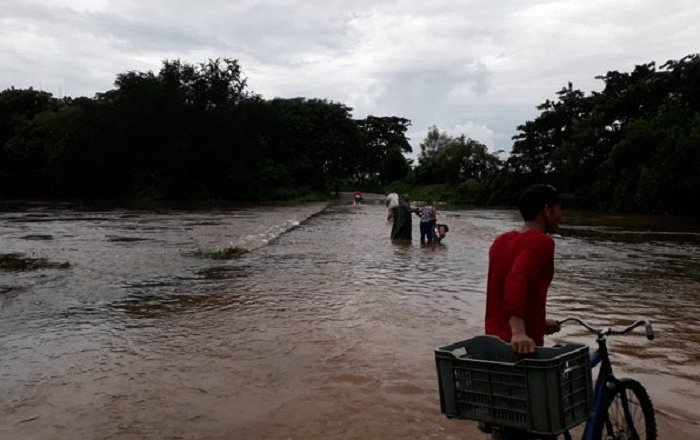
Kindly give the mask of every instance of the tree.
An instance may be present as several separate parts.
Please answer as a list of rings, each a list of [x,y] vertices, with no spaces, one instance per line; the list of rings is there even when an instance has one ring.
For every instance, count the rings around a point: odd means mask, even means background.
[[[501,162],[496,155],[489,153],[487,147],[481,143],[467,137],[463,134],[455,138],[441,132],[434,126],[430,130],[421,146],[421,154],[419,158],[419,165],[416,170],[417,179],[423,183],[446,183],[455,184],[462,183],[468,180],[481,181],[494,176],[501,167]]]
[[[562,162],[563,157],[557,157],[556,152],[573,133],[577,123],[589,115],[590,107],[584,93],[576,89],[569,83],[567,87],[562,88],[557,94],[559,99],[555,101],[547,100],[536,108],[542,112],[534,121],[528,121],[522,125],[518,126],[519,133],[513,137],[514,143],[509,162],[510,169],[517,173],[527,175],[533,183],[552,179],[557,172],[557,166],[568,164]]]
[[[692,212],[691,205],[675,196],[679,193],[697,193],[700,187],[694,173],[689,171],[688,164],[696,165],[700,160],[695,137],[697,116],[700,110],[700,57],[696,54],[665,63],[658,70],[654,62],[636,66],[629,74],[613,71],[598,77],[605,82],[603,90],[587,96],[570,86],[559,91],[557,101],[547,101],[537,108],[542,112],[538,117],[519,126],[520,133],[514,137],[513,151],[504,168],[506,172],[499,179],[504,186],[515,187],[543,181],[553,182],[565,192],[575,193],[580,205],[624,211],[661,212]]]
[[[356,122],[362,134],[364,145],[362,156],[361,174],[366,178],[376,178],[379,183],[387,183],[405,178],[410,169],[410,161],[403,155],[412,152],[412,148],[405,134],[411,122],[407,119],[394,116],[388,117],[369,116]]]

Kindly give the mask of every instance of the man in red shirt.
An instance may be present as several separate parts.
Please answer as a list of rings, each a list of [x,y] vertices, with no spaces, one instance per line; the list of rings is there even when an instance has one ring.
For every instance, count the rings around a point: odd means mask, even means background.
[[[554,240],[548,235],[557,231],[561,218],[561,204],[559,195],[555,188],[549,185],[532,185],[521,194],[518,207],[525,223],[521,230],[508,232],[497,237],[490,248],[485,325],[486,334],[498,336],[512,344],[515,352],[524,354],[534,352],[535,347],[544,345],[544,335],[559,331],[558,321],[546,319],[546,304],[547,292],[553,276]]]

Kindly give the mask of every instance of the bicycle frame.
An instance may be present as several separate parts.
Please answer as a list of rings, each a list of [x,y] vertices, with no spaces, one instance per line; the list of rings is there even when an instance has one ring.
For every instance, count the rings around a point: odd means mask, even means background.
[[[614,330],[610,328],[603,330],[596,330],[578,318],[568,318],[560,322],[573,321],[577,322],[591,331],[597,333],[598,350],[591,353],[591,369],[600,366],[593,393],[591,413],[586,421],[582,440],[600,440],[599,436],[605,421],[607,406],[609,401],[619,389],[619,380],[614,376],[607,346],[607,336],[613,334],[624,334],[643,324],[646,328],[647,339],[652,340],[654,336],[650,321],[638,321],[622,330]],[[625,404],[625,418],[630,420],[631,416]],[[566,433],[564,438],[571,439],[570,433]]]
[[[600,431],[600,427],[604,423],[605,411],[605,404],[608,398],[608,394],[611,390],[610,383],[614,378],[610,361],[605,337],[599,335],[597,341],[599,348],[591,354],[591,368],[601,365],[595,384],[593,394],[591,414],[585,424],[585,429],[581,440],[597,440],[596,437]]]

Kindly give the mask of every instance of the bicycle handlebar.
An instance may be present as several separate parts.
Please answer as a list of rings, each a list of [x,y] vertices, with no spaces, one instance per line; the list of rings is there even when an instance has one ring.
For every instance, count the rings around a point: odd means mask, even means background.
[[[651,320],[638,320],[622,330],[613,329],[609,327],[606,329],[597,329],[591,326],[581,319],[576,317],[568,317],[558,322],[561,325],[567,322],[576,322],[586,328],[590,331],[599,335],[600,336],[617,335],[629,333],[636,328],[641,326],[645,326],[647,340],[654,340],[654,334]]]

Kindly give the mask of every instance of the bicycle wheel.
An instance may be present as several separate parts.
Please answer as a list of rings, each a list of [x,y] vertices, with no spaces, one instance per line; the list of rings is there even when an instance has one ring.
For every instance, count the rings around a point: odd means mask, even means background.
[[[656,424],[653,406],[646,390],[639,382],[631,379],[621,379],[607,405],[606,415],[600,430],[602,440],[657,440]]]

